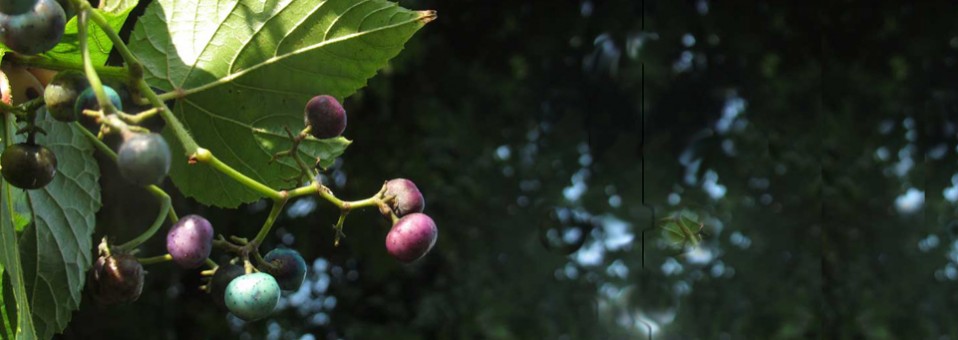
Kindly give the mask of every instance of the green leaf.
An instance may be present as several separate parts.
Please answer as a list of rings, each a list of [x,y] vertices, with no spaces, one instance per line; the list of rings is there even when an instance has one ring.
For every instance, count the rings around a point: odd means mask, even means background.
[[[27,292],[16,234],[13,217],[15,212],[13,194],[14,190],[19,190],[7,184],[0,176],[0,225],[0,264],[11,279],[11,284],[16,302],[16,314],[21,315],[31,315],[31,308]],[[32,317],[19,317],[17,323],[17,337],[23,339],[35,339],[36,335]],[[3,114],[0,118],[3,118],[0,127],[3,133],[5,145],[14,131],[14,119],[12,114]]]
[[[101,207],[98,166],[92,155],[94,147],[78,129],[75,125],[56,122],[45,113],[39,115],[40,121],[38,125],[46,131],[47,135],[39,136],[37,142],[49,148],[56,154],[58,161],[57,175],[51,183],[41,189],[27,191],[29,201],[34,213],[34,222],[25,229],[19,241],[24,280],[30,299],[34,326],[40,338],[50,338],[64,329],[79,306],[86,273],[93,261],[92,235],[95,228],[95,214]]]
[[[0,314],[2,314],[2,333],[0,333],[4,339],[11,339],[15,338],[17,313],[16,306],[16,299],[14,295],[11,280],[7,273],[0,268],[0,272],[4,272],[0,277],[0,289],[2,289],[2,295],[0,295]]]
[[[13,202],[12,206],[11,217],[16,231],[19,232],[23,230],[32,220],[32,213],[29,205],[27,201],[27,196],[25,191],[17,190],[11,193],[11,201]]]
[[[687,241],[687,237],[682,231],[678,224],[673,222],[669,222],[662,225],[663,233],[663,237],[667,240],[669,247],[680,247]]]
[[[275,188],[290,187],[284,179],[299,173],[293,160],[286,157],[270,165],[269,160],[274,153],[288,149],[290,144],[283,129],[286,125],[295,133],[303,128],[303,109],[308,99],[317,94],[329,94],[341,99],[355,92],[401,51],[405,42],[424,25],[435,18],[435,11],[410,11],[385,0],[270,1],[254,0],[226,1],[202,0],[185,1],[161,0],[150,4],[131,35],[130,48],[145,66],[148,84],[166,91],[181,90],[188,95],[176,102],[174,112],[201,146],[210,150],[222,161],[248,176]],[[170,131],[164,132],[176,155],[170,177],[183,193],[203,203],[231,207],[260,199],[259,194],[204,166],[189,166],[182,146]],[[320,158],[322,166],[328,166],[350,143],[344,138],[318,141],[310,139],[300,150],[305,162],[311,163]]]
[[[62,41],[49,51],[40,56],[59,62],[82,65],[82,61],[79,46],[77,18],[73,17],[66,24]],[[137,6],[138,0],[110,0],[102,1],[99,9],[94,9],[105,17],[111,28],[117,32],[121,29],[129,14]],[[105,65],[113,46],[112,42],[101,28],[91,21],[89,25],[88,44],[93,65]]]

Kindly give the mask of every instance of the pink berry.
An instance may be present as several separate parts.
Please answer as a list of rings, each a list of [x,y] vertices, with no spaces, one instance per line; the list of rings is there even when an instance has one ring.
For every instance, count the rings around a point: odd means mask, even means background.
[[[425,205],[424,198],[414,183],[407,179],[400,178],[389,180],[386,184],[385,197],[394,197],[390,205],[393,211],[397,216],[401,217],[411,213],[423,212]]]
[[[438,236],[438,230],[436,225],[430,217],[421,213],[411,213],[398,220],[393,226],[387,235],[386,240],[386,247],[389,254],[399,261],[407,263],[414,261],[420,258],[430,251],[435,244]]]

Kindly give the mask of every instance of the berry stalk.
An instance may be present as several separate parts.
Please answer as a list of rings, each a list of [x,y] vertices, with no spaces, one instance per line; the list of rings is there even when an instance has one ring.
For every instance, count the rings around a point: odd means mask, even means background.
[[[78,33],[79,45],[85,73],[90,83],[90,87],[93,91],[101,109],[104,113],[109,114],[113,113],[117,111],[104,90],[102,82],[92,64],[87,43],[88,25],[88,16],[93,11],[89,9],[89,4],[87,3],[85,8],[79,12],[77,17],[78,23]]]

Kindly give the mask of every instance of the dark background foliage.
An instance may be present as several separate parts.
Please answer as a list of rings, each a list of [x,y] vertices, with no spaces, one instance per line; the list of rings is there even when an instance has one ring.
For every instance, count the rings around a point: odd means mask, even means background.
[[[958,90],[958,26],[954,6],[840,1],[788,5],[696,1],[447,1],[401,1],[409,9],[437,9],[440,17],[415,36],[401,55],[363,90],[345,101],[350,121],[345,136],[356,141],[325,179],[342,198],[363,198],[377,191],[385,179],[403,177],[415,180],[427,199],[426,211],[440,226],[437,249],[414,265],[401,265],[386,255],[383,242],[388,225],[375,211],[353,212],[347,221],[343,245],[331,246],[336,212],[329,204],[309,198],[292,203],[263,249],[284,245],[298,249],[312,264],[306,288],[284,299],[278,312],[268,320],[245,324],[228,315],[197,289],[200,274],[164,264],[150,265],[144,295],[132,305],[104,308],[85,300],[63,338],[478,339],[620,339],[652,336],[657,339],[818,338],[958,338],[958,284]],[[147,194],[116,179],[115,167],[103,162],[105,200],[97,233],[125,241],[151,222],[156,205]],[[697,213],[705,224],[703,248],[685,255],[665,246],[658,230],[642,231],[681,208]],[[208,208],[178,196],[177,212],[206,214],[218,232],[252,236],[266,216],[265,203],[227,211]],[[163,253],[162,236],[143,246],[144,255]],[[569,212],[567,220],[549,212]]]

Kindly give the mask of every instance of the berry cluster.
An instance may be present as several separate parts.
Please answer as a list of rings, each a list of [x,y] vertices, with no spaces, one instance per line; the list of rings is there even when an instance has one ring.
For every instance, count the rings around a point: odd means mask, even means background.
[[[41,82],[34,74],[17,67],[4,67],[3,77],[9,84],[12,99],[7,104],[14,104],[22,101],[12,89],[27,88],[24,97],[42,97],[44,107],[51,117],[62,122],[75,122],[86,112],[100,112],[102,109],[85,75],[78,71],[65,71],[57,73],[44,88]],[[159,184],[168,173],[171,161],[170,149],[163,137],[158,134],[146,131],[141,128],[127,129],[125,125],[119,125],[124,141],[119,148],[117,162],[121,175],[131,183],[139,185]],[[39,189],[50,183],[56,175],[57,159],[55,154],[49,149],[35,142],[35,133],[44,133],[30,120],[22,131],[27,134],[27,141],[7,146],[0,158],[0,171],[5,179],[12,185],[23,189]],[[120,93],[111,86],[103,85],[102,89],[116,111],[122,111],[124,106]],[[119,82],[118,86],[126,86]],[[130,92],[124,88],[125,93]]]
[[[141,59],[136,29],[127,44],[117,31],[136,2],[126,9],[83,0],[0,0],[0,52],[6,53],[0,67],[0,139],[4,144],[0,158],[1,190],[29,190],[27,198],[39,193],[57,196],[55,202],[27,200],[27,209],[42,216],[53,209],[72,210],[85,217],[78,226],[72,219],[62,223],[81,246],[95,226],[93,215],[101,202],[95,181],[111,179],[96,168],[67,166],[79,160],[90,166],[89,146],[117,165],[118,177],[149,192],[158,200],[159,210],[151,225],[140,234],[125,243],[115,243],[109,235],[103,238],[85,281],[86,294],[100,304],[132,303],[141,295],[147,273],[143,266],[169,261],[184,269],[201,271],[203,290],[211,294],[214,301],[248,322],[269,316],[283,293],[301,288],[307,272],[306,260],[295,249],[275,248],[260,256],[260,249],[287,203],[307,195],[316,195],[339,208],[339,218],[333,226],[335,246],[342,240],[345,217],[354,210],[375,207],[392,226],[385,237],[385,251],[399,262],[408,263],[421,259],[434,247],[439,233],[435,222],[424,213],[424,197],[412,180],[400,178],[389,180],[371,197],[352,201],[340,200],[322,181],[325,168],[350,142],[341,136],[347,129],[347,113],[339,100],[351,91],[306,77],[301,85],[326,87],[337,92],[308,98],[302,111],[279,113],[303,116],[299,132],[282,125],[289,139],[255,144],[243,142],[236,145],[257,145],[273,153],[267,164],[255,164],[243,159],[255,176],[246,175],[217,157],[213,149],[229,148],[197,134],[222,132],[214,126],[184,124],[179,118],[194,114],[197,106],[188,99],[238,79],[221,75],[214,86],[197,86],[193,80],[163,82],[168,94],[149,86],[157,81],[156,60]],[[177,165],[173,183],[186,195],[206,204],[226,206],[261,199],[272,200],[272,209],[254,239],[216,234],[212,222],[196,213],[178,217],[171,196],[161,187],[171,170],[173,151],[182,152],[185,162]],[[203,190],[218,190],[212,185],[183,185],[182,176],[194,175],[193,166],[205,166],[257,195],[225,195],[228,199],[210,199]],[[166,254],[147,257],[138,256],[138,247],[161,231],[168,222],[172,225],[166,233]],[[243,98],[234,108],[245,110],[267,106],[286,108],[288,96],[279,99],[268,96]],[[30,296],[21,274],[12,279],[15,295],[5,306],[22,306],[47,296]],[[250,69],[278,67],[286,78],[292,68],[284,60],[241,57]],[[385,62],[383,55],[349,68],[344,77],[358,81],[369,78],[368,70]],[[135,24],[165,28],[157,31],[147,30],[151,40],[166,32],[168,22],[146,14]],[[310,48],[297,49],[295,58],[315,56],[316,48],[325,46],[309,39]],[[81,283],[70,276],[69,283],[57,282],[57,288],[66,285],[75,301]],[[38,332],[25,317],[16,329],[27,337]],[[435,18],[434,11],[421,11],[411,22],[425,23]],[[219,264],[210,259],[214,250],[228,253],[230,260]],[[255,121],[250,133],[263,133],[273,126]],[[111,50],[122,58],[122,64],[103,62]],[[292,21],[309,27],[320,17],[309,16]],[[223,44],[211,44],[204,49],[213,56],[226,56],[217,50]],[[3,244],[15,253],[20,251],[16,237]],[[67,272],[85,267],[73,261],[64,261]],[[57,255],[86,257],[85,248]],[[76,304],[50,306],[59,315]],[[387,39],[396,43],[408,40],[408,32]],[[162,118],[164,134],[158,134],[154,118]],[[280,158],[284,167],[263,171]],[[208,71],[216,69],[193,63],[193,69]],[[74,186],[94,190],[78,196]],[[50,250],[34,247],[42,258]],[[343,14],[323,8],[323,12],[338,17]],[[281,173],[289,178],[261,178]],[[91,27],[106,35],[89,35]],[[204,25],[193,25],[193,29],[212,30]],[[85,203],[80,209],[66,201]],[[77,145],[75,136],[90,142]],[[173,112],[171,101],[182,104]],[[246,106],[259,97],[267,100]],[[195,79],[202,82],[210,79],[205,75]],[[404,8],[387,8],[405,14]],[[260,112],[243,112],[247,118]],[[250,160],[265,161],[260,154]],[[61,269],[43,265],[43,270]],[[145,11],[157,10],[152,3]],[[69,19],[70,33],[64,34]],[[226,59],[202,57],[197,60]]]
[[[206,282],[201,288],[210,293],[213,301],[243,320],[252,321],[267,317],[275,308],[283,292],[297,291],[304,282],[307,270],[306,260],[296,250],[285,248],[273,249],[260,259],[257,244],[234,236],[228,241],[222,236],[214,237],[214,226],[204,217],[193,214],[181,217],[168,231],[166,241],[167,254],[161,258],[171,261],[183,269],[196,269],[208,263],[213,269],[202,271]],[[379,192],[369,199],[392,224],[385,241],[387,252],[398,261],[408,263],[423,257],[436,243],[438,230],[433,220],[422,212],[425,206],[423,195],[412,181],[400,178],[387,181]],[[96,300],[103,304],[128,303],[136,300],[142,289],[145,272],[140,261],[130,253],[122,250],[112,252],[105,239],[100,248],[100,255],[90,273],[89,288]],[[170,153],[162,136],[152,133],[131,136],[120,146],[117,159],[123,177],[136,184],[146,185],[158,183],[168,172]],[[95,99],[82,87],[87,86],[82,77],[64,71],[48,86],[45,99],[52,116],[74,119],[85,110],[100,111]],[[297,144],[309,135],[318,139],[339,137],[346,128],[346,113],[337,99],[326,94],[311,98],[305,109],[305,127],[298,137],[293,137],[294,150],[283,155],[293,155]],[[221,248],[236,255],[231,261],[217,265],[209,259],[214,247]],[[106,91],[116,108],[122,108],[117,92]],[[317,177],[313,184],[322,192],[326,191]],[[341,233],[341,223],[336,230]],[[66,105],[72,100],[74,105]]]

